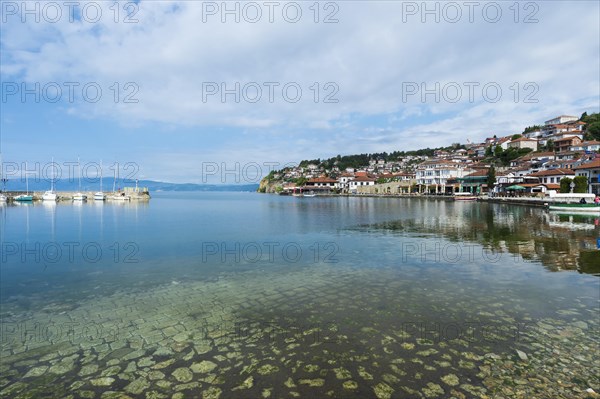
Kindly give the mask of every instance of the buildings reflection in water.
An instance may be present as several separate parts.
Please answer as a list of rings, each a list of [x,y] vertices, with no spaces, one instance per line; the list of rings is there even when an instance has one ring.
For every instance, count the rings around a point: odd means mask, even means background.
[[[526,260],[541,262],[549,271],[572,270],[600,276],[600,240],[600,221],[597,217],[589,216],[561,215],[550,213],[545,209],[521,206],[481,203],[459,203],[439,201],[416,201],[404,204],[408,208],[401,219],[370,225],[369,228],[381,229],[421,235],[425,234],[455,242],[478,243],[490,250],[522,257]],[[410,215],[436,215],[420,218]]]

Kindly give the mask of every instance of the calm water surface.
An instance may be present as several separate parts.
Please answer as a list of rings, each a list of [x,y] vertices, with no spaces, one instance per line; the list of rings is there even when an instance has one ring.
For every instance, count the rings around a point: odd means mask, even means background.
[[[593,217],[557,216],[542,209],[503,205],[389,198],[301,198],[245,193],[156,193],[149,203],[113,203],[6,205],[0,207],[0,314],[2,321],[0,383],[1,397],[282,398],[294,397],[387,398],[564,398],[587,397],[600,390],[600,280],[599,221]]]

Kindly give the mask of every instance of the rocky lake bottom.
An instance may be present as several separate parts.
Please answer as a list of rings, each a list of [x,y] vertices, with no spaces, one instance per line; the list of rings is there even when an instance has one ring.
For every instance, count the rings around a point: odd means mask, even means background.
[[[324,264],[267,272],[259,269],[235,273],[224,273],[209,281],[176,281],[146,289],[118,290],[107,295],[88,296],[79,300],[62,301],[45,298],[22,305],[17,298],[2,305],[2,344],[0,374],[0,396],[7,398],[281,398],[285,397],[344,398],[595,398],[600,390],[600,314],[597,296],[582,296],[572,301],[559,297],[544,297],[544,310],[537,310],[534,294],[529,298],[503,285],[471,285],[451,279],[451,271],[440,273],[432,284],[414,284],[422,271],[415,267],[369,269]]]

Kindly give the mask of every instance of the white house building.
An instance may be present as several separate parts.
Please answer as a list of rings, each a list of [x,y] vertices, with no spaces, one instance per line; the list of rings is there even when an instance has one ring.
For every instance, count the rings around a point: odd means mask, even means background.
[[[579,166],[574,168],[574,170],[577,176],[583,176],[587,177],[588,181],[588,193],[592,193],[600,196],[600,158],[596,158],[590,162],[585,163]]]

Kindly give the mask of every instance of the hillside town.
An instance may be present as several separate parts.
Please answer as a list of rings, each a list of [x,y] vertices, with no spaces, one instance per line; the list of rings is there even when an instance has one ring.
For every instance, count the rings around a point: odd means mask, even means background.
[[[599,114],[584,114],[580,117],[567,115],[556,116],[539,125],[528,127],[521,133],[489,137],[480,143],[455,144],[451,147],[387,154],[372,154],[353,157],[365,160],[363,165],[344,166],[349,157],[339,157],[324,161],[302,161],[298,166],[272,172],[262,181],[259,191],[286,194],[305,192],[320,194],[454,195],[458,193],[470,193],[474,195],[503,196],[545,196],[554,193],[583,193],[600,194],[600,143],[597,130],[600,123]]]

